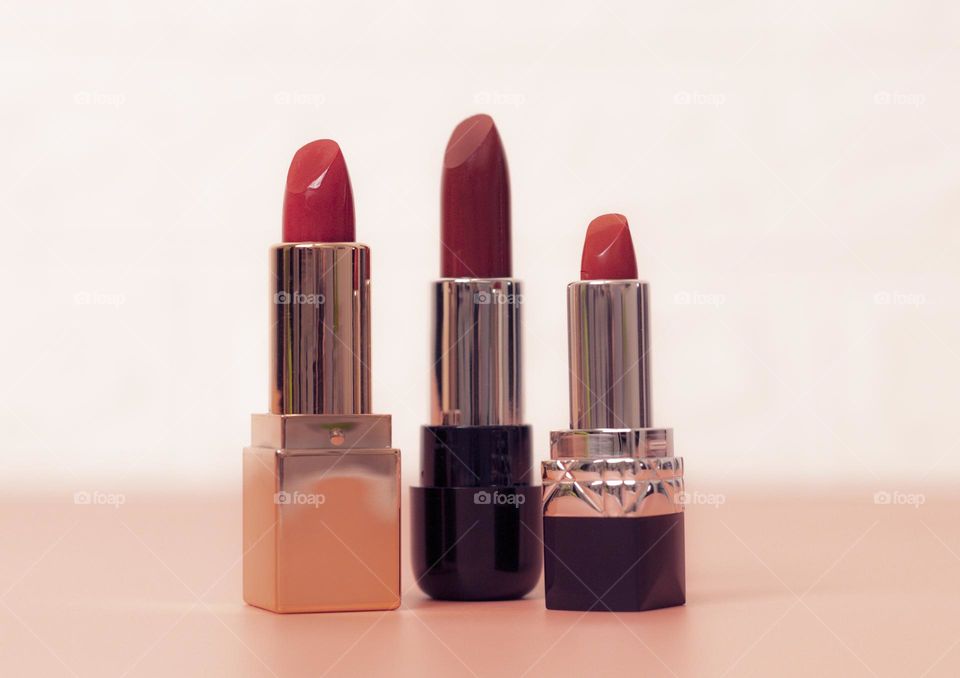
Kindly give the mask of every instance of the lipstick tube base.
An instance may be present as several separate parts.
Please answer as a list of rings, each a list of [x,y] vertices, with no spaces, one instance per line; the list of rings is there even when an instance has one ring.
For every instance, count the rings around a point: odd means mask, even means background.
[[[390,447],[390,417],[377,415],[253,415],[252,445],[243,451],[243,596],[248,604],[279,613],[379,610],[392,610],[400,605],[400,453]]]
[[[686,602],[684,547],[684,512],[639,518],[544,517],[544,531],[545,559],[544,563],[546,608],[554,610],[597,611],[642,611],[682,605]]]
[[[541,488],[531,483],[533,468],[530,426],[429,426],[422,429],[421,452],[421,480],[425,486],[411,488],[410,505],[413,570],[418,586],[433,598],[443,600],[504,600],[521,598],[533,589],[539,581],[542,568],[541,511]]]
[[[414,575],[420,588],[435,600],[505,600],[522,598],[535,587],[540,577],[542,545],[540,531],[540,488],[536,486],[517,487],[490,486],[458,488],[411,487],[411,520],[413,525],[412,550]]]
[[[541,555],[539,487],[414,487],[410,488],[410,520],[420,528],[413,533],[413,570],[419,586],[427,595],[438,600],[513,600],[529,593],[540,579]]]
[[[551,459],[542,462],[545,599],[547,609],[587,611],[642,611],[685,604],[684,508],[685,502],[683,458],[674,456],[672,429],[603,429],[560,431],[551,433]]]

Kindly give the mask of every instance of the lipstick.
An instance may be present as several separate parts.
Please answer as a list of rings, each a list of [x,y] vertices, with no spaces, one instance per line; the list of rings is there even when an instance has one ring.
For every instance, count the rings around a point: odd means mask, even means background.
[[[308,144],[297,151],[289,167],[283,207],[282,229],[284,242],[351,242],[355,240],[355,222],[352,189],[345,161],[338,144],[331,140],[319,140]]]
[[[628,279],[636,279],[638,274],[635,254],[627,220],[622,214],[606,214],[597,218],[590,224],[584,246],[581,263],[581,280]]]
[[[252,415],[252,442],[243,455],[243,593],[246,603],[275,612],[306,612],[395,609],[400,604],[399,529],[400,453],[391,443],[391,418],[371,413],[370,249],[354,241],[354,210],[349,176],[338,144],[324,139],[306,145],[295,154],[288,173],[283,212],[283,242],[270,248],[270,373],[268,413]]]
[[[636,259],[627,221],[622,215],[608,214],[591,221],[584,244],[580,281],[569,284],[567,294],[570,384],[570,430],[550,432],[550,460],[542,462],[542,493],[545,594],[547,609],[639,611],[685,604],[683,481],[683,459],[674,455],[672,429],[652,428],[647,283],[637,279]]]
[[[521,283],[511,277],[510,198],[507,163],[498,130],[489,115],[475,115],[458,124],[449,140],[443,163],[441,211],[441,279],[433,284],[431,423],[421,429],[421,484],[411,488],[412,557],[415,577],[422,590],[436,599],[487,600],[520,598],[535,586],[541,573],[541,524],[539,487],[535,486],[530,427],[522,423],[521,338]]]
[[[512,273],[511,256],[511,226],[509,178],[506,159],[499,133],[491,117],[483,114],[470,117],[460,123],[452,133],[444,157],[441,192],[441,278],[510,278]]]

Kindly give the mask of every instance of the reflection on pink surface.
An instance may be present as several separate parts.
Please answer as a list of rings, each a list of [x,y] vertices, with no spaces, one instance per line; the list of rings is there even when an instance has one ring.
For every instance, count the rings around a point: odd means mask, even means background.
[[[0,676],[264,676],[393,674],[398,675],[594,675],[600,665],[631,667],[641,676],[766,675],[905,676],[955,676],[960,670],[959,618],[960,502],[928,494],[923,505],[876,501],[871,490],[851,491],[847,503],[809,497],[764,498],[744,492],[729,492],[722,501],[687,506],[688,603],[685,607],[637,614],[590,614],[544,611],[541,588],[525,600],[499,603],[446,603],[424,600],[405,569],[400,611],[280,616],[242,605],[240,591],[240,495],[200,498],[114,489],[75,504],[71,493],[4,500],[0,516],[4,548],[0,560]]]

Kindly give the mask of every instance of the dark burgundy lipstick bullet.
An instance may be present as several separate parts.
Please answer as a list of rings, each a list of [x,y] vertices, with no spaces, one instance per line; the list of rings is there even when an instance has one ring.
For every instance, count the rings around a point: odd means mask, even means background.
[[[480,113],[463,121],[452,132],[444,157],[441,194],[441,278],[509,278],[511,274],[510,192],[507,162],[498,131],[491,117]]]

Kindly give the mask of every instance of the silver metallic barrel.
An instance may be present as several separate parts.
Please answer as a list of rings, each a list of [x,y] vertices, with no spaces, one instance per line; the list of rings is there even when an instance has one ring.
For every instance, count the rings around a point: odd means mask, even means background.
[[[270,251],[271,291],[271,349],[270,412],[276,414],[361,414],[370,412],[370,279],[369,249],[363,245],[351,243],[290,243],[273,246]]]
[[[610,429],[553,431],[550,435],[550,455],[552,459],[576,458],[581,459],[594,459],[616,457],[644,458],[651,457],[673,457],[673,429],[648,429]]]
[[[611,281],[581,281],[568,285],[569,358],[570,376],[570,428],[575,429],[641,429],[651,426],[650,379],[647,304],[647,286],[644,282],[629,280]]]
[[[471,426],[522,425],[521,344],[520,306],[522,302],[520,282],[510,279],[445,279],[435,282],[434,290],[433,339],[433,364],[431,390],[431,425]]]

